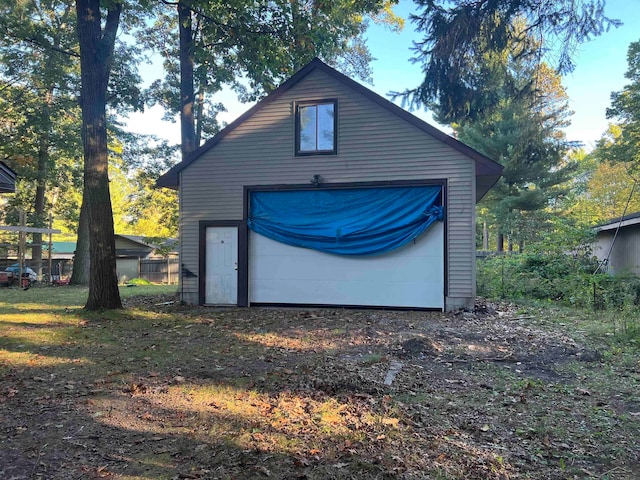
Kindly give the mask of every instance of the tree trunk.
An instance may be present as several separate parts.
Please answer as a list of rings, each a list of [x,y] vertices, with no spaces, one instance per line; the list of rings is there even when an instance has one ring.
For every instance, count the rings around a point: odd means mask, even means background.
[[[498,233],[497,236],[497,251],[500,252],[504,251],[504,234],[502,233]]]
[[[81,95],[82,117],[82,128],[84,151],[84,190],[83,201],[88,219],[90,246],[89,294],[85,309],[92,310],[122,308],[117,282],[114,229],[109,187],[106,112],[106,103],[108,80],[113,59],[113,51],[121,12],[122,4],[116,1],[108,3],[108,12],[103,33],[101,23],[100,0],[76,0],[80,52],[82,91]]]
[[[190,9],[180,0],[177,5],[179,24],[179,50],[180,72],[180,96],[181,104],[180,113],[181,135],[181,152],[183,161],[192,152],[198,147],[196,136],[194,110],[195,93],[194,84],[194,60],[193,56],[194,46],[194,39],[192,25],[192,17]],[[180,285],[182,285],[182,277],[179,278]]]
[[[181,1],[179,1],[177,6],[179,23],[179,34],[180,84],[181,106],[180,114],[181,130],[181,150],[183,159],[197,148],[195,127],[194,106],[195,95],[194,90],[194,78],[193,39],[192,20],[191,9]]]
[[[34,204],[34,227],[45,227],[45,202],[46,184],[48,175],[50,154],[49,151],[50,142],[51,120],[50,107],[53,100],[53,86],[49,86],[42,106],[41,115],[42,128],[39,140],[37,183]],[[42,233],[34,233],[32,239],[32,252],[33,268],[39,277],[42,275]]]
[[[483,247],[482,247],[484,251],[488,251],[489,249],[489,238],[488,227],[486,222],[487,221],[483,222],[483,228],[482,233],[483,231]]]
[[[200,145],[202,138],[202,130],[204,111],[205,87],[206,83],[206,79],[200,81],[200,85],[197,97],[197,104],[194,121],[196,126],[195,137],[195,142],[196,148]]]
[[[83,200],[80,212],[80,216],[78,225],[76,249],[74,254],[73,269],[71,278],[69,283],[72,285],[78,285],[89,286],[90,258],[90,243],[86,204]]]

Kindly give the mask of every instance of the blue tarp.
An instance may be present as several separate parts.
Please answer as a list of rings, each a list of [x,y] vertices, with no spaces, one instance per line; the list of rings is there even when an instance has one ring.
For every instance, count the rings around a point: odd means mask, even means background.
[[[250,192],[249,228],[266,237],[289,245],[313,249],[334,254],[349,255],[371,255],[385,253],[405,245],[420,235],[434,222],[443,219],[443,209],[441,205],[441,186],[417,186],[409,187],[310,190],[300,191],[258,191]]]

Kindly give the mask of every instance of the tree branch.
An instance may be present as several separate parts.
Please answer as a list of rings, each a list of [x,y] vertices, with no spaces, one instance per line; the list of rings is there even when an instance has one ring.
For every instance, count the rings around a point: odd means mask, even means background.
[[[76,52],[71,50],[67,50],[62,48],[47,44],[43,44],[42,42],[37,39],[32,37],[28,38],[18,36],[5,31],[5,35],[16,40],[34,45],[43,49],[53,51],[64,54],[71,57],[80,58],[80,54]]]
[[[208,22],[218,26],[226,30],[230,28],[238,28],[238,26],[218,21],[209,15],[203,12],[202,10],[191,5],[187,2],[181,1],[173,2],[169,0],[161,0],[162,3],[169,6],[175,6],[182,5],[196,15],[200,16]],[[270,29],[261,29],[244,32],[247,35],[262,35],[279,34],[278,30]]]
[[[110,5],[107,14],[106,22],[100,43],[99,48],[106,66],[105,71],[108,77],[110,73],[113,62],[113,57],[116,37],[123,5],[122,3],[118,1]],[[108,78],[103,80],[108,81]]]

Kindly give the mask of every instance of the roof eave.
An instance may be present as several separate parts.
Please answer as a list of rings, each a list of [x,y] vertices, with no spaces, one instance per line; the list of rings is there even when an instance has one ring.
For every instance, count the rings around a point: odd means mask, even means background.
[[[179,188],[179,173],[173,170],[173,168],[166,172],[157,179],[155,184],[155,188],[168,188],[176,190],[180,189]]]
[[[493,174],[491,175],[476,175],[476,204],[493,188],[500,178],[502,174]]]
[[[0,193],[15,193],[15,182],[17,178],[17,173],[13,170],[5,163],[2,161],[0,161]]]
[[[597,232],[601,231],[610,230],[620,227],[624,227],[634,225],[640,223],[640,212],[633,212],[633,213],[612,219],[606,223],[598,225],[594,227]]]
[[[634,218],[636,219],[631,219],[620,221],[615,222],[595,227],[596,232],[607,231],[617,229],[618,227],[623,228],[640,224],[640,218]]]
[[[504,167],[491,159],[426,122],[381,96],[315,58],[276,89],[213,137],[181,162],[173,167],[156,180],[156,187],[179,188],[179,172],[216,145],[225,137],[247,119],[266,105],[274,101],[314,70],[319,69],[359,93],[413,125],[465,155],[475,161],[476,167],[476,177],[484,176],[493,177],[498,176],[489,184],[494,185],[502,174]],[[481,192],[480,199],[487,192]]]
[[[0,182],[0,193],[15,193],[15,185],[13,184]]]

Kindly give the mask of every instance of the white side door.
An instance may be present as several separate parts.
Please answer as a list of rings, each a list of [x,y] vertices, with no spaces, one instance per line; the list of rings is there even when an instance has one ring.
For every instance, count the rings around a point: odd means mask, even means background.
[[[206,232],[205,269],[205,304],[212,305],[237,305],[238,265],[238,227],[207,227]]]

